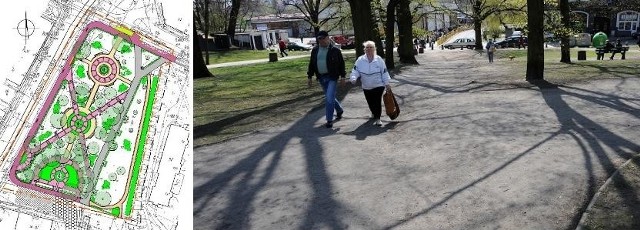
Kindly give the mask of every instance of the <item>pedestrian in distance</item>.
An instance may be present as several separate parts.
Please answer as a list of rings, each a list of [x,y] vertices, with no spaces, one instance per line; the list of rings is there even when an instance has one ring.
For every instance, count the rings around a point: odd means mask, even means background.
[[[382,111],[381,103],[383,94],[385,89],[390,90],[391,88],[389,84],[390,78],[386,65],[383,59],[376,54],[375,42],[371,41],[367,41],[363,43],[365,54],[357,58],[349,79],[352,84],[355,84],[358,78],[360,78],[362,87],[369,109],[372,114],[374,121],[373,125],[382,126],[381,120],[380,119]]]
[[[489,41],[486,46],[488,59],[489,59],[489,63],[493,63],[494,53],[496,50],[496,45],[492,42],[494,41],[490,40]]]
[[[621,41],[618,38],[615,45],[616,46],[612,49],[614,50],[610,53],[612,53],[610,57],[610,60],[614,60],[613,59],[616,53],[620,53],[622,51],[620,51],[622,47]]]
[[[283,57],[288,56],[288,53],[286,52],[287,46],[286,41],[285,43],[284,39],[281,39],[278,44],[279,45],[280,55]]]
[[[522,48],[526,48],[524,44],[524,39],[521,35],[518,40],[518,48],[519,50],[522,46]]]
[[[329,37],[327,31],[319,31],[316,36],[316,40],[318,45],[313,47],[311,54],[307,75],[308,79],[308,85],[312,86],[312,77],[315,75],[325,94],[325,117],[326,119],[325,128],[333,128],[333,122],[341,119],[344,111],[336,97],[338,82],[340,79],[340,85],[344,85],[346,76],[345,63],[340,49],[332,45]],[[337,114],[334,121],[334,110]]]
[[[604,47],[605,51],[610,52],[614,47],[614,45],[608,40],[605,41],[605,45]]]

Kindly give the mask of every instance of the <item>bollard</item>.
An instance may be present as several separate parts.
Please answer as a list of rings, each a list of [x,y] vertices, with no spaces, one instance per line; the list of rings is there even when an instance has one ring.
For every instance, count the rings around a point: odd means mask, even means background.
[[[578,56],[578,60],[586,60],[586,51],[578,51],[577,55],[578,54],[578,55],[577,58]]]
[[[277,62],[278,60],[278,54],[276,53],[269,53],[269,62]]]

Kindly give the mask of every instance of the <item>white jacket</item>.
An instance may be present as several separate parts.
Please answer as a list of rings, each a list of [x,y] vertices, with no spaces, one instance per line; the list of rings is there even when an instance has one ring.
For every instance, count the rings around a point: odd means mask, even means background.
[[[384,60],[376,54],[372,62],[369,62],[366,54],[359,57],[356,61],[354,67],[352,71],[349,79],[352,84],[355,84],[357,79],[360,78],[361,80],[363,90],[364,89],[371,89],[382,86],[385,86],[389,84],[390,76],[387,70]]]

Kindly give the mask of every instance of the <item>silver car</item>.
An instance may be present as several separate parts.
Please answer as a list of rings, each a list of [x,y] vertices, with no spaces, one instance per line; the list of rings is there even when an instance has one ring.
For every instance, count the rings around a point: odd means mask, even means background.
[[[463,48],[472,49],[475,47],[475,39],[467,38],[458,38],[452,42],[444,44],[443,47],[449,49]]]

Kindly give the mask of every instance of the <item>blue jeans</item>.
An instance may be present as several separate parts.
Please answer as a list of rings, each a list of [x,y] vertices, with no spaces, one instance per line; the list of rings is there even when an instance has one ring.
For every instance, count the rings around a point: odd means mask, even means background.
[[[334,109],[338,113],[342,113],[343,109],[338,101],[336,97],[337,89],[337,80],[332,79],[327,75],[322,75],[317,79],[322,87],[323,91],[325,94],[325,106],[326,118],[327,122],[333,122],[333,117]]]

